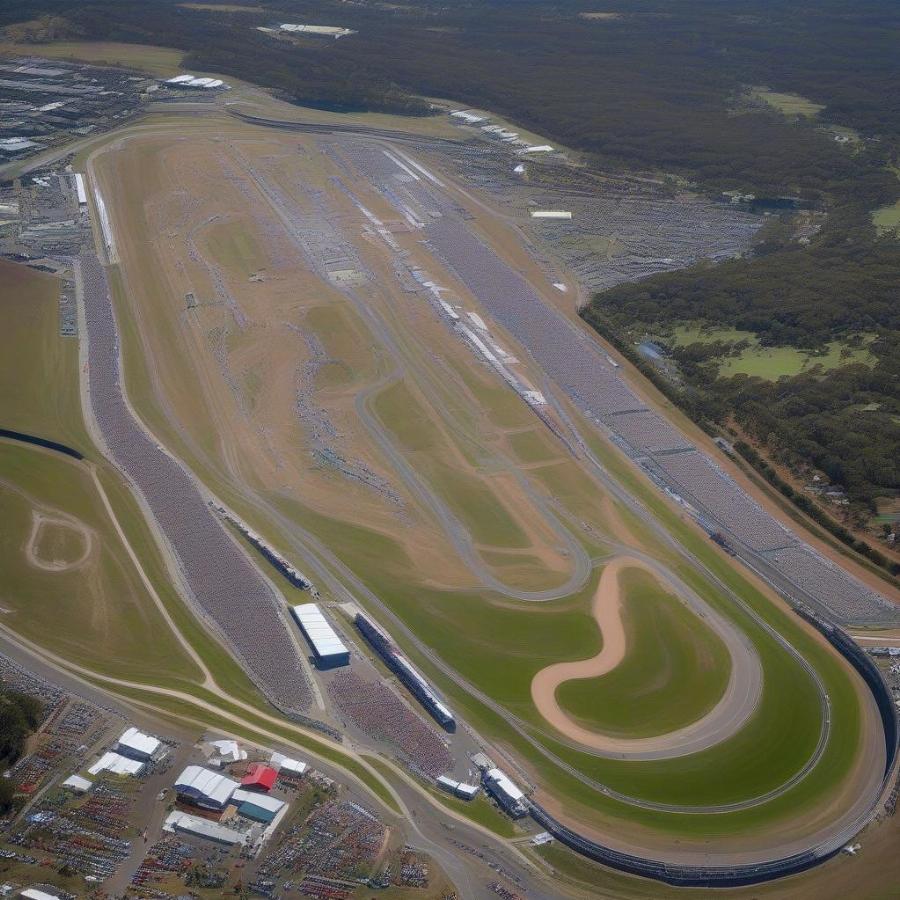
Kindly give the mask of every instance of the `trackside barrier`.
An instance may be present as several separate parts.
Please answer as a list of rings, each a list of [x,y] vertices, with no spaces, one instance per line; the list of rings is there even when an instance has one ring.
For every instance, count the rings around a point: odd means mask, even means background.
[[[609,867],[631,874],[653,879],[673,886],[686,887],[736,887],[760,883],[804,871],[834,856],[840,851],[840,846],[820,856],[814,851],[808,851],[778,860],[756,864],[727,867],[677,865],[643,858],[614,850],[585,838],[558,822],[537,804],[532,803],[530,811],[532,818],[561,843],[580,854]]]
[[[54,441],[36,436],[7,429],[0,428],[0,437],[46,448],[69,456],[78,460],[84,459],[83,454],[79,451],[64,444]]]
[[[859,645],[842,629],[825,621],[803,607],[796,607],[798,614],[816,628],[854,668],[872,692],[881,718],[885,737],[886,754],[885,777],[889,775],[894,765],[898,749],[898,731],[897,716],[892,697],[876,665]]]
[[[640,857],[618,851],[585,838],[556,820],[539,805],[531,801],[529,812],[533,819],[561,843],[578,853],[611,868],[679,887],[737,887],[761,883],[805,871],[830,859],[839,852],[845,840],[833,838],[819,847],[780,859],[759,863],[724,867],[680,865]],[[820,619],[809,610],[797,606],[796,611],[822,633],[860,675],[873,694],[882,721],[886,751],[886,762],[880,796],[893,771],[898,752],[898,733],[897,718],[890,693],[877,667],[862,649],[841,629]],[[856,832],[866,824],[864,819],[858,822]]]

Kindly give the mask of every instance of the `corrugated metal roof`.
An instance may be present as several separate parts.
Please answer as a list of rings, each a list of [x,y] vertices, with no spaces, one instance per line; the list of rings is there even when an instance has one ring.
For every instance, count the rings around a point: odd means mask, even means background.
[[[246,835],[237,831],[199,817],[176,810],[170,813],[165,822],[164,827],[166,831],[180,831],[233,844],[244,842]]]
[[[67,787],[79,792],[84,792],[90,789],[92,785],[91,781],[76,774],[74,774],[62,782],[63,787]]]
[[[297,605],[292,608],[293,615],[315,651],[320,656],[330,656],[336,654],[350,652],[327,621],[317,604],[310,603]]]
[[[175,783],[176,790],[195,792],[211,801],[223,806],[238,788],[238,783],[221,774],[196,765],[189,765],[182,772]]]
[[[138,775],[144,770],[144,763],[123,756],[113,751],[108,751],[103,754],[99,760],[89,767],[88,772],[93,775],[105,770],[120,775]]]
[[[248,803],[275,815],[285,804],[283,801],[269,795],[252,792],[240,788],[235,790],[231,797],[232,802],[240,804]]]
[[[298,774],[302,774],[306,771],[307,767],[306,763],[286,756],[278,752],[273,752],[270,761],[272,766],[280,771],[284,771]]]
[[[487,773],[487,779],[492,783],[504,794],[513,801],[518,801],[524,798],[524,794],[503,771],[497,768],[492,768]]]

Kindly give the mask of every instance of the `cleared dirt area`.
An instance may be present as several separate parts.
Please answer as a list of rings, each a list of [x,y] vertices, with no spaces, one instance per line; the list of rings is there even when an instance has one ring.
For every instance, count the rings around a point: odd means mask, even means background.
[[[159,365],[131,389],[151,400],[161,416],[150,427],[180,422],[178,438],[232,483],[298,502],[332,518],[365,525],[396,539],[430,582],[463,586],[471,583],[447,543],[443,525],[422,509],[421,491],[397,466],[399,452],[429,445],[416,461],[428,489],[465,524],[483,564],[500,582],[549,588],[564,581],[572,566],[571,553],[524,488],[485,440],[482,409],[468,386],[445,379],[450,366],[472,368],[469,352],[424,310],[411,303],[389,269],[349,219],[360,217],[346,191],[334,186],[342,167],[315,140],[147,138],[128,142],[98,158],[97,171],[110,188],[112,215],[119,218],[121,269],[141,341]],[[359,419],[359,406],[370,394],[381,407],[403,386],[391,382],[407,369],[415,373],[414,395],[386,418],[387,441]],[[333,256],[330,271],[322,271],[318,248],[291,241],[286,225],[319,230],[306,241],[321,241]],[[377,306],[394,319],[390,335],[366,310]],[[490,391],[488,374],[475,371],[473,384]],[[347,284],[360,294],[360,306],[346,296]],[[340,228],[317,225],[325,212]],[[384,200],[367,198],[374,208]],[[410,239],[410,252],[421,252]]]
[[[90,556],[94,546],[94,537],[91,531],[82,523],[72,518],[32,509],[32,527],[25,546],[25,554],[30,564],[40,569],[59,572],[77,569],[84,565]]]
[[[640,636],[627,635],[623,622],[623,595],[621,575],[629,570],[642,570],[658,581],[660,574],[641,560],[631,557],[618,557],[604,567],[593,601],[593,614],[603,637],[603,645],[600,652],[590,659],[555,664],[540,671],[531,682],[531,694],[536,707],[551,725],[568,738],[591,749],[619,755],[646,758],[672,756],[698,751],[717,744],[739,729],[756,708],[761,688],[761,672],[759,664],[733,630],[722,620],[701,607],[692,611],[703,616],[707,624],[725,643],[731,656],[731,669],[729,683],[720,700],[709,712],[682,728],[652,737],[630,739],[608,735],[582,726],[560,706],[556,695],[560,686],[572,680],[600,678],[619,667]],[[673,685],[671,703],[690,703],[692,698],[683,696],[680,685]]]

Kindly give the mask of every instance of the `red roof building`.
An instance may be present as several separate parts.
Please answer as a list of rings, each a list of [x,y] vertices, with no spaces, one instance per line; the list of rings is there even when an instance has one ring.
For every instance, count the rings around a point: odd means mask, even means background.
[[[260,789],[267,791],[274,786],[277,776],[276,770],[257,762],[249,767],[247,773],[241,780],[241,786],[246,787]]]

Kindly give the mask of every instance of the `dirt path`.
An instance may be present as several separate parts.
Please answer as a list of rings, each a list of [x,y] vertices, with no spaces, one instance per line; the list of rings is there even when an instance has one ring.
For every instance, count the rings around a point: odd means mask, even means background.
[[[82,567],[90,557],[94,547],[94,537],[91,529],[76,520],[66,516],[46,514],[33,508],[32,513],[32,527],[24,549],[25,554],[29,564],[36,568],[48,571],[59,572],[76,570]],[[76,532],[81,537],[84,549],[80,556],[73,561],[57,560],[48,560],[41,557],[37,550],[38,539],[41,529],[46,525],[64,527]]]
[[[754,672],[759,670],[759,661],[732,626],[696,597],[684,598],[695,613],[722,638],[730,654],[731,668],[728,685],[720,700],[706,715],[684,727],[658,736],[630,739],[616,738],[582,727],[560,707],[555,696],[558,687],[568,680],[600,677],[615,669],[625,657],[628,647],[622,617],[621,573],[628,569],[639,569],[648,573],[663,587],[664,579],[660,572],[636,557],[623,555],[609,562],[603,570],[593,601],[593,614],[603,637],[603,646],[600,652],[589,659],[550,665],[534,675],[531,686],[531,694],[536,707],[550,724],[569,739],[594,750],[630,756],[677,756],[700,751],[721,742],[740,729],[758,705],[762,680],[754,679]]]

